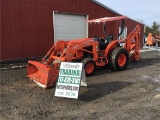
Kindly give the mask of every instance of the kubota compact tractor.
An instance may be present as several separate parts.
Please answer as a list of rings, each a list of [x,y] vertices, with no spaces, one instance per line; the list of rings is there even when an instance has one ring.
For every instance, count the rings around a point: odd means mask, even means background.
[[[156,43],[159,48],[160,46],[160,36],[156,35],[152,35],[152,33],[149,33],[146,39],[147,40],[146,43],[147,46],[156,46]]]
[[[45,88],[48,88],[53,86],[57,83],[56,82],[58,75],[60,63],[64,61],[67,62],[81,62],[84,64],[84,68],[86,73],[86,75],[90,75],[94,73],[96,66],[104,66],[108,64],[112,69],[117,70],[123,70],[127,67],[129,60],[129,55],[131,60],[139,60],[140,56],[139,49],[140,49],[139,44],[139,40],[140,28],[138,24],[135,29],[128,35],[126,39],[118,39],[114,40],[112,34],[106,35],[106,33],[104,38],[97,37],[93,38],[89,38],[79,39],[67,41],[60,41],[56,42],[53,46],[48,52],[41,62],[33,61],[28,61],[27,74],[29,78],[33,80],[41,86]],[[106,30],[106,22],[111,21],[118,20],[122,20],[121,32],[119,33],[117,37],[118,37],[122,34],[124,26],[124,20],[128,17],[124,16],[119,16],[115,17],[108,17],[97,19],[87,21],[87,22],[92,23],[103,23],[104,33]],[[122,48],[119,43],[123,43],[124,45]],[[133,49],[134,51],[130,57],[129,53],[130,54]]]

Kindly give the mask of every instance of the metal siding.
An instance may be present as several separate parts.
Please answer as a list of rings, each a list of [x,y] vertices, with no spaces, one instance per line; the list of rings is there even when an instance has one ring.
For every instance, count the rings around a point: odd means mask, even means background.
[[[54,35],[55,33],[54,38],[54,42],[58,40],[69,40],[81,38],[85,38],[86,36],[86,16],[82,15],[65,14],[59,13],[54,13]]]
[[[1,45],[1,53],[0,60],[14,59],[21,58],[34,57],[39,56],[43,56],[53,44],[54,42],[53,37],[54,39],[53,24],[53,11],[65,12],[72,13],[89,15],[89,19],[93,19],[106,16],[116,16],[116,14],[93,2],[89,0],[80,0],[82,1],[76,0],[39,0],[41,1],[35,0],[34,1],[28,0],[22,0],[24,1],[16,0],[1,0],[1,20],[2,24]],[[98,25],[93,25],[93,24],[88,26],[89,28],[88,35],[89,37],[93,37],[96,35],[103,36],[102,28],[102,24]],[[115,22],[111,23],[109,22],[107,28],[108,26],[108,33],[114,33],[115,36],[116,34],[116,26]]]
[[[51,31],[50,37],[48,33],[48,32],[53,30],[53,25],[47,23],[48,19],[47,17],[49,16],[47,11],[45,3],[36,5],[37,2],[27,1],[2,1],[2,31],[3,29],[2,38],[2,46],[6,47],[1,49],[4,51],[1,55],[1,60],[7,59],[24,58],[28,57],[41,56],[45,54],[49,47],[50,48],[53,43],[53,34]],[[51,19],[52,21],[52,16]]]

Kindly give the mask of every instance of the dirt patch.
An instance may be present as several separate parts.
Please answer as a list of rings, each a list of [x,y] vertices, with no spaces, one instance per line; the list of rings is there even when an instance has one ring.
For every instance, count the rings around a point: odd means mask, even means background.
[[[138,119],[147,120],[160,120],[160,56],[160,52],[156,51],[148,51],[141,54],[141,60],[137,62],[130,62],[126,70],[117,72],[111,70],[107,68],[98,68],[93,76],[87,77],[87,81],[88,87],[81,87],[79,95],[78,106],[77,104],[77,100],[71,99],[60,98],[54,97],[55,88],[53,88],[46,90],[38,86],[31,80],[26,77],[26,62],[23,67],[16,69],[9,69],[1,71],[1,85],[0,89],[1,93],[0,120],[5,120],[10,119],[14,120],[43,119],[49,120],[54,119],[63,119],[67,120],[74,119],[82,120],[86,119],[115,120],[140,120]],[[5,67],[10,67],[9,63],[2,66]],[[19,66],[18,63],[14,66]]]

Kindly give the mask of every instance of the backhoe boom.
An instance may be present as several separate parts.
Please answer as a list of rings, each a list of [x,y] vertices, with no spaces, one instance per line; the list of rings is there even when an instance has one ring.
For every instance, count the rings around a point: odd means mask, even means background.
[[[124,48],[129,52],[127,53],[131,53],[132,50],[134,50],[133,54],[132,54],[130,59],[133,60],[139,60],[140,56],[139,49],[140,51],[140,27],[138,24],[135,29],[129,34],[125,40],[125,43]]]

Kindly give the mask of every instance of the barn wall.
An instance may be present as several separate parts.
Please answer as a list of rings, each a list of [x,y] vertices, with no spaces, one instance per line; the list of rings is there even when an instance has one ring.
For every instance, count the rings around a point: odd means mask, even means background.
[[[80,0],[82,1],[76,0],[32,0],[1,0],[1,23],[2,21],[1,28],[1,53],[0,60],[5,60],[31,57],[44,56],[49,49],[53,44],[54,43],[53,20],[53,11],[72,13],[79,14],[89,15],[89,19],[93,19],[106,16],[116,16],[116,14],[96,4],[96,3],[89,0]],[[94,24],[90,25],[89,26],[89,30],[88,34],[90,38],[96,36],[94,35],[103,36],[102,28],[102,24],[98,25],[92,25]],[[110,33],[117,34],[115,28],[116,28],[116,24],[114,21],[113,23],[109,23],[107,27],[109,28],[107,32]]]

